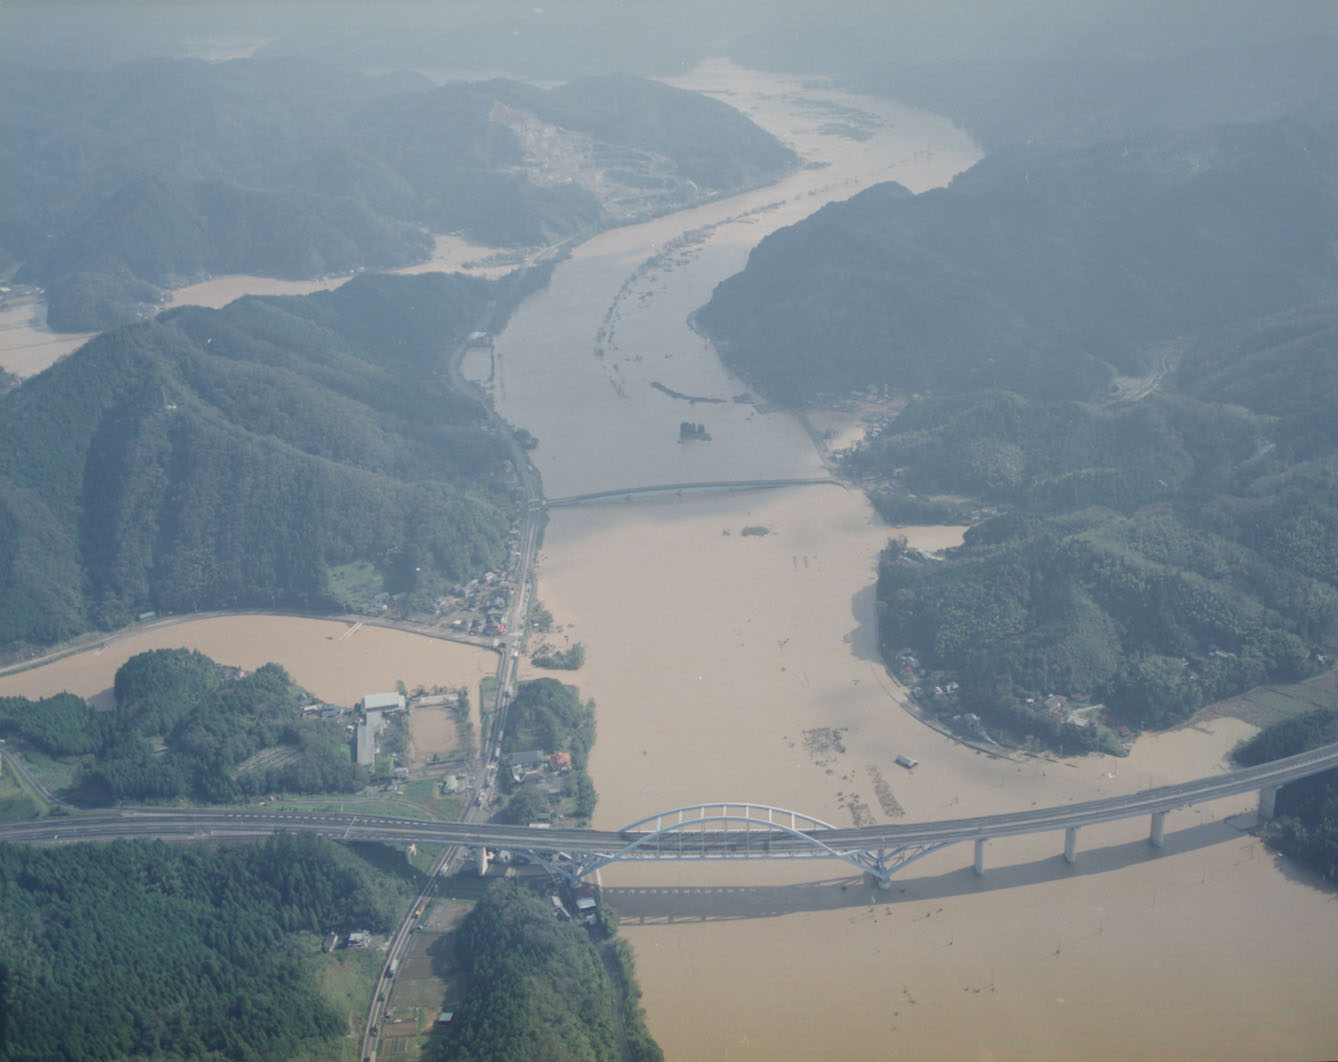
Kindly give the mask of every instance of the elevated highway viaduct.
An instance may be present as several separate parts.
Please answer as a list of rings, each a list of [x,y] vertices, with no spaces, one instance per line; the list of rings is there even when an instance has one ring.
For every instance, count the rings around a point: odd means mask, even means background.
[[[1150,816],[1150,843],[1161,845],[1169,811],[1257,790],[1261,817],[1271,818],[1276,790],[1288,783],[1338,766],[1338,742],[1262,765],[1114,797],[1047,808],[922,823],[837,828],[801,813],[753,803],[714,802],[660,812],[618,831],[565,828],[543,829],[488,823],[449,822],[348,814],[296,813],[266,810],[125,808],[0,826],[0,842],[61,843],[143,837],[183,841],[216,841],[260,838],[281,830],[313,832],[333,840],[469,846],[479,852],[504,848],[576,880],[612,863],[633,860],[838,859],[869,873],[885,886],[894,872],[937,849],[967,841],[975,842],[975,870],[984,873],[984,845],[993,838],[1064,830],[1064,859],[1076,862],[1078,831],[1085,826],[1144,815]]]

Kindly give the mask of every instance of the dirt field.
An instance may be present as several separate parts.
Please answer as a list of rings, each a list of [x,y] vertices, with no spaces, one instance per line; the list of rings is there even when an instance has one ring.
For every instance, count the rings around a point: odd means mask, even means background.
[[[409,716],[410,736],[410,756],[411,766],[419,767],[433,762],[433,756],[438,761],[449,761],[461,746],[459,728],[454,710],[445,706],[414,707]],[[474,718],[471,710],[469,727],[474,727]]]
[[[1224,717],[1233,717],[1256,727],[1263,728],[1293,716],[1318,709],[1338,707],[1338,671],[1330,671],[1298,683],[1279,686],[1273,685],[1257,687],[1241,695],[1205,706],[1186,725],[1192,728]]]
[[[387,1009],[387,1018],[382,1035],[380,1057],[413,1062],[421,1057],[429,1043],[438,1016],[446,1004],[458,1003],[466,987],[462,970],[455,961],[453,950],[453,932],[472,908],[472,903],[438,899],[431,904],[400,965]]]

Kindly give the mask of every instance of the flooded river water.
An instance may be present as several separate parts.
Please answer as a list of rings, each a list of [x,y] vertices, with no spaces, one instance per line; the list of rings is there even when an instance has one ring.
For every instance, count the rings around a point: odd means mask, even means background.
[[[1253,800],[1243,797],[1170,815],[1165,849],[1150,848],[1145,819],[1082,830],[1077,865],[1064,864],[1062,834],[991,843],[984,877],[973,874],[970,846],[946,849],[907,868],[891,890],[877,891],[842,863],[653,864],[606,869],[602,881],[636,953],[650,1027],[670,1059],[1334,1057],[1338,1046],[1331,988],[1338,978],[1335,897],[1240,829]],[[751,801],[800,810],[834,824],[938,819],[1087,800],[1227,769],[1224,755],[1250,728],[1232,719],[1140,740],[1128,759],[990,758],[945,738],[912,718],[877,658],[873,585],[877,553],[889,535],[861,494],[830,484],[769,491],[614,501],[551,512],[538,569],[538,594],[568,639],[585,643],[588,663],[571,677],[597,705],[598,737],[590,765],[600,796],[595,825],[613,828],[665,809],[707,801]],[[942,117],[714,64],[702,67],[682,83],[718,95],[794,145],[811,165],[775,186],[588,240],[518,312],[474,374],[489,379],[498,412],[540,439],[533,456],[549,498],[658,484],[822,475],[824,462],[809,428],[794,416],[730,400],[744,390],[687,320],[765,234],[878,181],[896,178],[916,192],[945,183],[980,156],[970,139]],[[122,651],[152,644],[195,644],[228,664],[277,658],[319,695],[456,681],[443,671],[491,668],[491,656],[365,627],[341,643],[346,626],[280,618],[237,617],[161,629],[119,641],[100,671],[90,653],[2,680],[0,692],[105,691]],[[960,541],[961,528],[900,529],[928,549]],[[364,668],[335,681],[337,660],[365,650]],[[705,424],[711,440],[679,442],[683,420]],[[892,765],[902,751],[921,761],[913,773]],[[725,400],[691,403],[668,393]]]
[[[1253,806],[1248,796],[1171,815],[1166,849],[1150,849],[1144,819],[1083,830],[1077,866],[1062,862],[1062,834],[992,843],[983,879],[971,870],[971,847],[950,848],[909,867],[892,890],[880,893],[840,863],[654,864],[606,869],[602,881],[636,953],[651,1029],[671,1059],[1204,1057],[1324,1057],[1338,1051],[1338,1022],[1333,1013],[1335,898],[1224,820]],[[1226,769],[1224,754],[1250,729],[1233,720],[1141,740],[1129,759],[990,759],[940,736],[909,716],[877,658],[873,587],[877,553],[889,535],[861,495],[828,485],[765,492],[616,502],[552,511],[538,570],[538,595],[589,656],[575,680],[596,701],[599,734],[590,767],[601,796],[595,824],[614,828],[658,811],[706,801],[751,801],[800,810],[831,822],[925,820],[1091,799]],[[876,181],[894,178],[916,191],[944,183],[979,156],[971,141],[944,119],[882,103],[827,93],[715,65],[688,80],[734,104],[818,163],[772,188],[596,238],[581,246],[496,340],[493,390],[500,413],[540,438],[534,457],[550,498],[661,483],[820,475],[821,455],[798,419],[740,403],[690,403],[665,392],[727,400],[745,390],[686,321],[765,234]],[[911,541],[933,549],[960,539],[960,529],[907,529]],[[679,442],[682,420],[705,424],[711,441]],[[864,140],[832,134],[837,114],[860,126]],[[898,751],[921,760],[914,773],[893,766]]]

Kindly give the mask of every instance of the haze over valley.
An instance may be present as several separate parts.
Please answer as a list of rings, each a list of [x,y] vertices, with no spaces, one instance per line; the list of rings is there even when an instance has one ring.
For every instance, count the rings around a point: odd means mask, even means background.
[[[887,881],[838,861],[618,861],[571,882],[574,856],[542,841],[577,826],[611,831],[705,801],[745,801],[771,827],[792,810],[838,828],[899,826],[1076,805],[1221,774],[1338,740],[1337,123],[1330,10],[1310,5],[929,5],[454,3],[432,6],[257,5],[11,4],[0,15],[0,299],[0,437],[0,1050],[15,1057],[442,1058],[1330,1057],[1338,1048],[1332,994],[1333,772],[1153,817],[1024,836],[896,854]],[[512,850],[320,840],[388,819],[521,826]],[[189,845],[154,842],[156,813],[200,809]],[[290,832],[247,843],[226,818],[277,814]],[[112,812],[146,839],[69,844]]]

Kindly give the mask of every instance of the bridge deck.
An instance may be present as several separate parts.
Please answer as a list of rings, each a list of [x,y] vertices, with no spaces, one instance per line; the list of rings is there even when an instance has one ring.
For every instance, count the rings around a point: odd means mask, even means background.
[[[705,805],[725,812],[651,827],[654,816],[622,832],[561,828],[541,831],[515,826],[417,820],[379,816],[314,814],[216,809],[124,809],[0,826],[0,842],[67,842],[137,836],[200,840],[256,838],[281,830],[312,831],[335,840],[481,846],[541,854],[560,853],[589,867],[623,859],[784,858],[807,856],[853,860],[855,856],[914,849],[920,852],[956,842],[1066,829],[1171,810],[1254,790],[1267,790],[1338,766],[1337,743],[1259,766],[1120,796],[1057,807],[934,822],[839,829],[824,827],[798,829],[734,811],[766,807],[735,802]]]
[[[649,485],[604,490],[569,496],[547,499],[547,508],[567,507],[612,500],[672,493],[720,491],[750,491],[795,486],[828,484],[841,485],[839,480],[829,477],[787,478],[722,481],[705,481]]]

